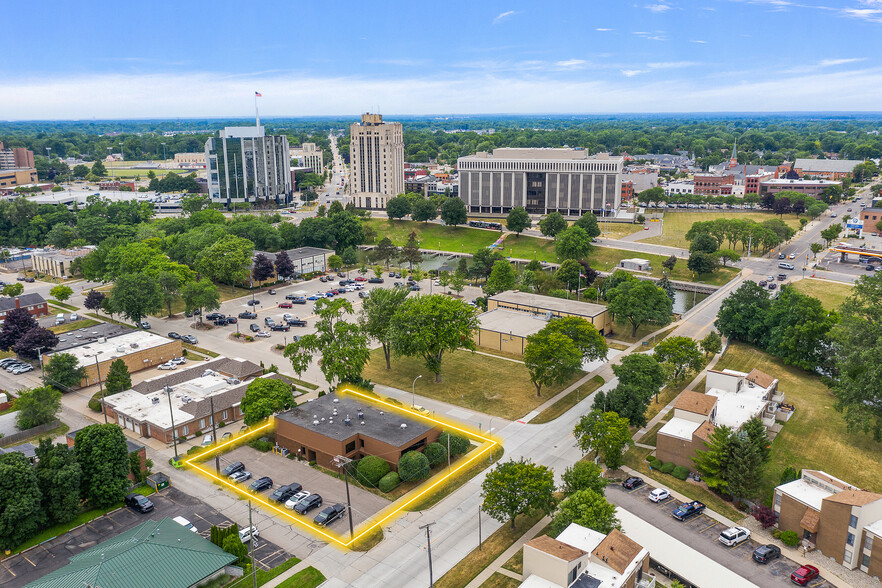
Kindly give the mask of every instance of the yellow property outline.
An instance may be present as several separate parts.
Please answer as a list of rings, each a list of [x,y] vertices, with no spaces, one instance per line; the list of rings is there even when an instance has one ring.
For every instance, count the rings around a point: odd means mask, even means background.
[[[337,393],[350,394],[364,400],[443,427],[463,434],[470,438],[479,440],[485,445],[471,456],[442,475],[430,479],[363,522],[355,535],[347,540],[331,533],[308,520],[297,518],[284,509],[255,494],[248,493],[240,487],[204,468],[196,460],[203,460],[227,446],[259,433],[275,424],[271,421],[244,435],[238,436],[185,460],[184,463],[240,495],[256,502],[300,527],[312,531],[341,547],[348,548],[359,539],[401,513],[407,506],[436,489],[440,485],[501,444],[490,436],[456,424],[438,419],[366,394],[353,388],[338,389]],[[371,525],[364,526],[375,519]]]

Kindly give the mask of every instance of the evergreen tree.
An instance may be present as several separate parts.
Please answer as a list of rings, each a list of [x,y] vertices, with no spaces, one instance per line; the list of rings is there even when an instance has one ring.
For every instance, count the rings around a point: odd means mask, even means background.
[[[732,430],[726,426],[721,426],[716,428],[709,438],[706,451],[697,451],[693,461],[698,471],[702,474],[703,480],[710,488],[724,492],[728,491],[729,467],[732,460],[733,446],[737,441],[734,436]]]
[[[742,432],[734,436],[727,471],[728,482],[727,486],[729,494],[736,498],[747,499],[752,499],[756,497],[760,489],[762,478],[761,473],[763,458],[757,447],[746,435]]]
[[[104,385],[107,396],[130,389],[132,385],[131,377],[128,369],[125,363],[122,359],[117,359],[111,363]]]

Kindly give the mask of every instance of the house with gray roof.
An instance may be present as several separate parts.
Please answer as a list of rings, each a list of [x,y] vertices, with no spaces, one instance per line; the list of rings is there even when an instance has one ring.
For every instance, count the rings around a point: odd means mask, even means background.
[[[12,310],[19,308],[26,308],[32,317],[37,318],[49,315],[49,309],[46,301],[39,293],[28,293],[13,297],[0,297],[0,325],[4,321],[7,313]]]

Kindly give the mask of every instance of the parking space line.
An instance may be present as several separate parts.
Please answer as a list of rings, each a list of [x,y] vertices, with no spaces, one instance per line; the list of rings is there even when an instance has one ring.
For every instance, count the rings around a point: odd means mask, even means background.
[[[699,531],[699,533],[703,533],[708,530],[716,526],[716,522],[715,520],[712,524]]]
[[[21,554],[21,557],[24,559],[34,567],[37,567],[36,564],[35,564],[23,554]]]
[[[5,563],[1,562],[0,561],[0,565],[2,565],[4,569],[10,573],[13,577],[17,577],[17,573],[16,575],[13,570],[6,565]]]

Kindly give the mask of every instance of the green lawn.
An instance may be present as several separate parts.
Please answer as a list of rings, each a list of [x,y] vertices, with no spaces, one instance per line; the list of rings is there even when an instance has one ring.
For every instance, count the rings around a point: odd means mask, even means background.
[[[748,219],[758,222],[780,217],[772,212],[756,212],[716,211],[712,212],[664,212],[663,233],[660,240],[658,236],[652,237],[647,237],[641,241],[675,247],[688,248],[689,244],[684,235],[691,227],[694,222],[728,218]],[[801,226],[795,214],[783,215],[783,219],[790,227],[797,229]],[[724,247],[729,245],[725,242]]]
[[[732,343],[724,356],[717,364],[716,369],[731,369],[746,371],[757,368],[779,379],[779,390],[785,394],[787,402],[795,405],[795,412],[772,443],[771,459],[764,476],[762,499],[771,500],[773,489],[785,467],[823,470],[856,486],[877,492],[882,491],[882,470],[879,466],[879,458],[882,453],[882,443],[873,441],[871,435],[848,432],[841,414],[834,409],[835,397],[818,376],[786,364],[758,349],[739,343]]]
[[[257,586],[262,586],[280,575],[291,568],[298,564],[301,560],[295,557],[292,557],[281,564],[270,570],[265,570],[257,569],[256,574],[256,582]],[[253,581],[250,573],[230,585],[226,588],[251,588]]]
[[[321,572],[314,567],[310,566],[302,570],[286,580],[278,584],[277,588],[314,588],[325,582],[326,578]]]
[[[406,243],[411,232],[416,233],[420,248],[456,252],[473,253],[494,243],[500,236],[500,232],[464,227],[449,227],[431,223],[425,223],[402,220],[372,219],[364,220],[365,226],[370,226],[376,231],[377,237],[376,242],[387,236],[396,246],[401,246]]]
[[[516,588],[520,586],[521,582],[499,572],[494,572],[488,580],[481,584],[480,588]]]
[[[100,323],[99,321],[91,319],[83,319],[56,326],[50,327],[49,330],[56,334],[60,334],[65,333],[79,329],[91,327]]]
[[[793,289],[799,292],[819,299],[826,310],[835,310],[850,296],[853,290],[853,285],[825,280],[820,280],[808,278],[801,280],[795,281],[790,284]]]
[[[605,380],[599,375],[557,401],[551,406],[544,410],[530,421],[531,424],[541,424],[549,422],[563,415],[580,401],[585,398],[603,385]]]
[[[524,364],[462,350],[444,354],[441,367],[442,382],[435,383],[434,376],[426,369],[423,358],[393,357],[391,370],[387,370],[382,348],[371,351],[371,360],[364,370],[363,376],[371,381],[407,391],[411,390],[413,380],[419,375],[424,375],[416,387],[417,394],[511,420],[521,417],[583,376],[581,372],[563,385],[543,387],[542,397],[537,396],[535,388],[530,381],[528,372]]]

